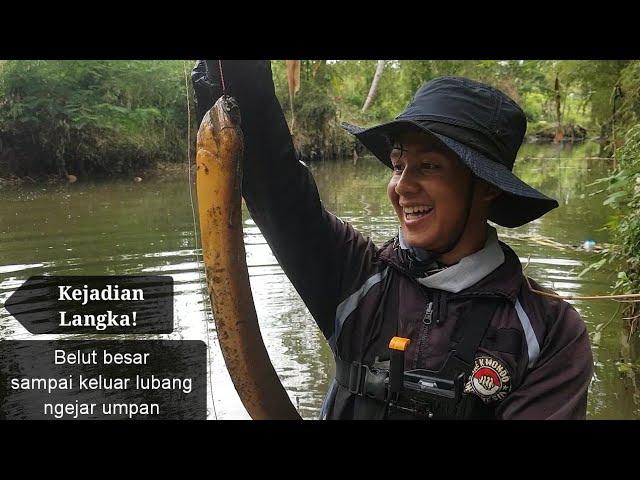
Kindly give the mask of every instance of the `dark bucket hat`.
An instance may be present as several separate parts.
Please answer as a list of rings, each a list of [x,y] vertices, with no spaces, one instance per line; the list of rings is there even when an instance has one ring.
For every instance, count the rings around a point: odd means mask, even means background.
[[[558,206],[558,202],[525,183],[512,173],[512,168],[526,130],[526,116],[520,107],[509,97],[493,87],[465,78],[448,76],[434,79],[424,83],[417,92],[406,110],[393,121],[367,129],[345,123],[341,124],[348,132],[356,136],[365,147],[390,168],[391,138],[399,132],[414,128],[427,134],[437,142],[455,153],[459,158],[476,176],[501,189],[503,193],[492,204],[489,220],[506,227],[516,227],[538,218]]]

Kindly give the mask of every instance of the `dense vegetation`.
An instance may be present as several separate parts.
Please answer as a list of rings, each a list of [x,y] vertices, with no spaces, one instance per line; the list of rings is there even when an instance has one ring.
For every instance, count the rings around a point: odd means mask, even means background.
[[[62,174],[66,171],[84,178],[136,173],[145,170],[157,162],[170,162],[178,159],[185,146],[187,117],[183,62],[149,61],[6,61],[0,66],[0,175],[37,176],[43,174]]]
[[[611,130],[610,136],[616,138],[611,144],[611,151],[616,156],[611,175],[596,182],[594,186],[606,189],[608,195],[605,203],[612,207],[610,219],[606,226],[613,234],[616,247],[610,250],[607,256],[591,268],[598,268],[607,263],[619,266],[615,288],[618,293],[640,293],[640,61],[632,61],[620,70],[614,91],[609,99],[611,103],[616,102],[615,114],[610,119]],[[640,308],[637,303],[629,303],[626,310],[630,333],[638,330]]]
[[[158,162],[167,163],[182,160],[186,151],[187,110],[184,73],[193,63],[180,61],[0,61],[0,177],[71,173],[82,178],[132,174],[152,168]],[[303,159],[328,158],[351,154],[356,144],[339,126],[341,120],[366,125],[392,118],[404,108],[419,85],[425,80],[442,75],[462,75],[496,85],[517,100],[528,114],[530,136],[548,139],[600,137],[605,148],[613,136],[611,96],[615,85],[623,79],[633,84],[634,61],[443,61],[386,61],[374,100],[366,111],[361,111],[377,66],[377,60],[353,61],[304,60],[301,69],[301,89],[294,99],[295,124],[293,131],[296,144]],[[274,61],[273,66],[278,96],[289,119],[291,114],[284,61]],[[628,108],[619,114],[630,115]]]

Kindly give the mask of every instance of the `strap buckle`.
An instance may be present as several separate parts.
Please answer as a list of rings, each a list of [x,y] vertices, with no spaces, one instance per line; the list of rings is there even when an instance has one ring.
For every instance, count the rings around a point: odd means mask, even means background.
[[[350,364],[349,382],[348,387],[350,393],[368,398],[385,401],[388,394],[388,371],[382,369],[372,368],[359,362],[355,361]]]
[[[368,369],[366,365],[364,365],[357,361],[353,361],[350,365],[349,382],[348,388],[350,393],[358,395],[361,394],[362,388],[362,381],[366,374]]]

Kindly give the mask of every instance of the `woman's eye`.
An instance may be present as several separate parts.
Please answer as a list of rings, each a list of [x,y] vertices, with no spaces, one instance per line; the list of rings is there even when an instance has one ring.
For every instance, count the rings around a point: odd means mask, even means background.
[[[422,164],[422,168],[428,170],[436,169],[440,167],[439,166],[435,164],[427,162],[423,163]]]

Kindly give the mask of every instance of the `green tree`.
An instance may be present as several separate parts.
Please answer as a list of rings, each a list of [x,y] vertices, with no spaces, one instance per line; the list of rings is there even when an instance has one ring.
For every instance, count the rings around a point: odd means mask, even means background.
[[[170,161],[176,159],[186,146],[185,136],[187,115],[182,62],[157,61],[8,61],[0,66],[0,129],[6,142],[16,146],[23,158],[36,157],[42,162],[26,170],[30,173],[58,173],[67,168],[83,175],[114,175],[128,173],[150,167],[157,161]]]

